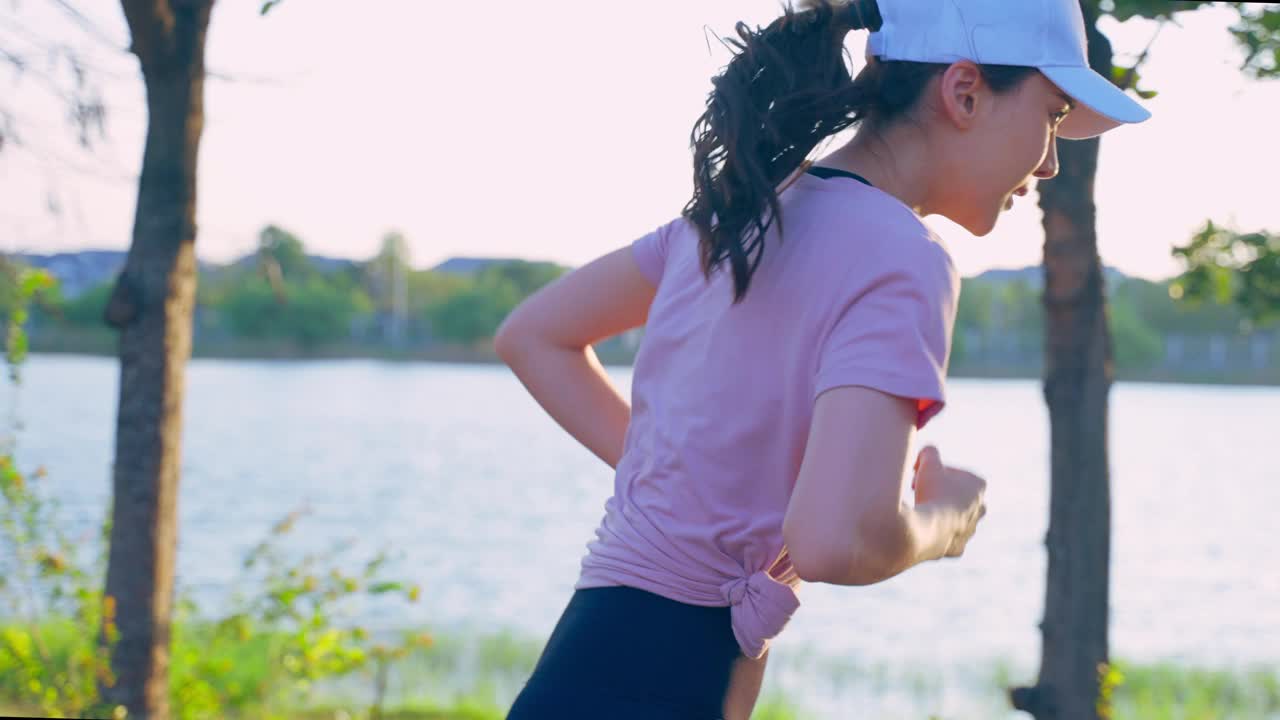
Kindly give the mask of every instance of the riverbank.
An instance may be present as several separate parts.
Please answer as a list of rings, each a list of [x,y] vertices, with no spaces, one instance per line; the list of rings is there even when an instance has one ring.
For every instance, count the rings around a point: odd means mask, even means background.
[[[193,648],[181,639],[197,636],[178,627],[173,678],[188,688],[199,685],[205,693],[238,700],[218,705],[223,717],[289,720],[393,720],[500,720],[541,653],[542,640],[501,631],[472,636],[429,630],[412,633],[429,635],[434,641],[382,667],[371,666],[341,677],[330,677],[301,691],[291,688],[245,694],[234,687],[263,687],[281,680],[280,670],[268,666],[242,643],[216,643],[201,648],[201,668],[236,668],[233,675],[218,673],[201,679],[183,659]],[[942,669],[858,663],[838,659],[818,660],[810,652],[783,652],[771,660],[754,720],[818,720],[846,716],[840,708],[858,707],[857,717],[1001,718],[1013,715],[1005,699],[1005,688],[1031,679],[1029,670],[998,661],[967,668],[970,681],[957,686],[954,673]],[[1235,720],[1273,720],[1280,711],[1280,664],[1215,669],[1175,663],[1115,662],[1115,717],[1131,720],[1178,718],[1231,718]],[[0,681],[0,714],[21,716],[14,685]],[[183,688],[174,686],[174,717],[193,717],[182,704]],[[51,657],[70,656],[77,648],[58,644],[45,648]],[[60,635],[68,643],[83,644],[88,636]]]
[[[442,343],[399,350],[370,344],[350,343],[309,348],[283,341],[205,340],[198,337],[193,341],[193,357],[201,359],[276,360],[344,360],[365,359],[399,362],[474,364],[501,364],[488,342],[469,346]],[[1174,371],[1162,368],[1142,369],[1116,369],[1116,382],[1127,382],[1224,386],[1280,386],[1280,366],[1253,370],[1218,373],[1207,371]],[[114,357],[118,354],[115,334],[105,329],[71,334],[48,331],[32,335],[30,352],[37,353]],[[949,377],[975,379],[1041,379],[1042,369],[1034,366],[957,364],[950,368]],[[602,364],[617,367],[630,367],[635,354],[614,340],[595,347]]]

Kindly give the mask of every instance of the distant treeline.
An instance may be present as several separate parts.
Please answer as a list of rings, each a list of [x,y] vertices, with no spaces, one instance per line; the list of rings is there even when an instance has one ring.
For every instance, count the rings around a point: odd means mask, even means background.
[[[1154,282],[1112,273],[1108,281],[1108,317],[1113,339],[1112,351],[1116,368],[1123,371],[1161,371],[1202,375],[1267,373],[1280,367],[1280,333],[1275,332],[1275,323],[1258,328],[1238,305],[1175,299],[1180,289],[1173,281]],[[1044,351],[1044,314],[1040,291],[1024,277],[996,280],[978,278],[964,279],[957,316],[952,365],[955,369],[1007,368],[1011,370],[1038,371]]]
[[[405,239],[395,233],[384,238],[380,252],[368,261],[318,264],[309,256],[301,238],[271,225],[260,232],[257,252],[234,264],[201,271],[198,284],[194,331],[196,346],[242,342],[249,345],[268,341],[293,347],[302,354],[335,346],[383,346],[401,348],[439,344],[473,346],[487,340],[507,313],[532,292],[563,274],[568,269],[552,263],[517,260],[487,264],[465,273],[410,269]],[[66,299],[56,290],[40,297],[32,314],[31,334],[37,346],[42,335],[74,336],[76,331],[95,332],[103,328],[103,316],[114,278]]]
[[[291,355],[372,354],[452,349],[462,359],[487,353],[487,342],[507,313],[528,296],[570,269],[553,263],[516,260],[476,264],[463,272],[411,269],[404,237],[393,233],[384,238],[380,251],[367,261],[315,262],[299,237],[272,225],[260,232],[257,251],[238,262],[201,271],[194,330],[196,349],[231,348],[243,356],[286,348]],[[1274,371],[1280,354],[1277,333],[1271,328],[1254,328],[1236,305],[1176,300],[1177,287],[1170,282],[1153,282],[1109,272],[1108,291],[1114,358],[1118,370],[1203,374]],[[952,359],[953,370],[982,374],[1026,374],[1039,372],[1042,354],[1044,313],[1032,273],[997,273],[964,280],[958,312]],[[33,345],[69,349],[86,346],[85,338],[106,336],[102,318],[112,284],[109,280],[67,299],[55,289],[39,298],[30,324]],[[611,361],[630,362],[639,332],[601,343]],[[7,290],[0,287],[0,312],[5,311]]]

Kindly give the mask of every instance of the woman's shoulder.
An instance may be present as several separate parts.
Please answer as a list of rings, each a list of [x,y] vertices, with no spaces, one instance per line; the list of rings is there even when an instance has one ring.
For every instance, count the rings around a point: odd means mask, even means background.
[[[834,214],[816,224],[827,238],[823,248],[840,259],[838,264],[851,270],[872,273],[894,273],[922,271],[932,273],[954,273],[955,267],[949,248],[941,236],[918,216],[895,199],[882,192],[853,207],[847,205],[833,209]]]

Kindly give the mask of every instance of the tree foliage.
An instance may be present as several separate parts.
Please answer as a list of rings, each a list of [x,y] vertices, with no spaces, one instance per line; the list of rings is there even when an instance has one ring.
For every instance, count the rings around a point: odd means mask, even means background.
[[[1207,0],[1099,0],[1098,6],[1102,13],[1122,22],[1136,17],[1161,22],[1176,22],[1179,14],[1210,6],[1225,6],[1234,9],[1240,18],[1228,29],[1245,53],[1240,69],[1245,75],[1259,79],[1280,77],[1280,4],[1255,2],[1214,2]],[[1133,84],[1121,85],[1127,88],[1136,86],[1136,75]],[[1139,59],[1138,64],[1145,60],[1145,52]]]
[[[313,266],[304,248],[301,240],[294,234],[275,225],[268,225],[259,234],[257,250],[259,261],[263,263],[274,263],[281,276],[290,279],[303,279],[313,274]]]
[[[1171,286],[1172,296],[1194,304],[1213,302],[1221,304],[1233,303],[1244,311],[1251,322],[1261,325],[1269,324],[1280,318],[1280,235],[1264,232],[1240,233],[1209,222],[1187,244],[1174,247],[1172,253],[1184,265],[1184,271]]]
[[[342,280],[319,276],[312,276],[299,281],[286,282],[282,300],[269,283],[258,278],[250,278],[228,295],[222,311],[230,327],[240,336],[252,339],[287,339],[309,349],[349,338],[352,319],[371,308],[371,303],[361,289]]]

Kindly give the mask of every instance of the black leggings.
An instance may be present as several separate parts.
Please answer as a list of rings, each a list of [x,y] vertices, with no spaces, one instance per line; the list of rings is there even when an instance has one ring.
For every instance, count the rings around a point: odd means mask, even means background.
[[[507,716],[507,720],[567,720],[608,718],[612,720],[719,720],[734,660],[742,656],[730,626],[729,607],[702,607],[677,602],[652,593],[629,587],[603,587],[575,591],[553,631],[532,674]]]

